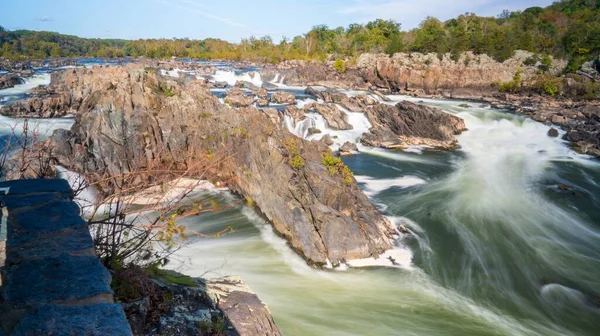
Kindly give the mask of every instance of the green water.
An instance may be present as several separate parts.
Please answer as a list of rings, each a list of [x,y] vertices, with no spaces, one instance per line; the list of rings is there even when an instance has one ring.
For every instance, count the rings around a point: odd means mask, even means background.
[[[485,108],[459,108],[460,102],[425,101],[465,119],[469,131],[460,136],[461,151],[452,152],[430,151],[411,153],[364,149],[365,153],[345,159],[372,200],[394,223],[406,225],[414,234],[402,238],[397,244],[414,255],[412,267],[358,269],[323,271],[311,269],[285,245],[251,209],[239,208],[187,220],[188,227],[205,232],[214,232],[227,225],[235,227],[234,233],[218,239],[190,241],[178,254],[175,267],[192,276],[240,275],[268,306],[284,335],[600,335],[600,310],[594,301],[600,298],[600,168],[597,161],[571,152],[563,142],[546,136],[548,127],[517,116]],[[229,204],[231,195],[216,195],[220,202]]]

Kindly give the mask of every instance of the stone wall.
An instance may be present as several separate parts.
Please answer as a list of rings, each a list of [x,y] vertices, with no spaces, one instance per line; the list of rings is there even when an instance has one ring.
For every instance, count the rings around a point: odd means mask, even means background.
[[[0,292],[0,335],[133,335],[121,306],[114,303],[112,290],[110,286],[111,276],[95,255],[92,240],[86,224],[80,216],[78,207],[72,200],[72,191],[66,180],[21,180],[0,183],[0,198],[2,203],[1,232],[6,232],[5,253],[1,270],[2,286]]]

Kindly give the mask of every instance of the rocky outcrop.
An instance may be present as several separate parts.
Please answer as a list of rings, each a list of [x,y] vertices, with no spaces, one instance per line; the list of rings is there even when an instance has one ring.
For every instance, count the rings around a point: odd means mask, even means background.
[[[283,79],[283,83],[289,85],[321,85],[329,87],[337,87],[341,86],[356,89],[368,89],[368,85],[362,78],[358,70],[354,69],[349,69],[345,72],[339,72],[333,67],[334,62],[329,62],[325,63],[316,61],[290,60],[274,65],[267,64],[260,70],[261,78],[266,82],[271,81],[278,75]]]
[[[271,96],[271,101],[276,104],[295,104],[296,100],[294,95],[288,92],[282,91],[276,91],[278,92],[274,92]]]
[[[326,103],[331,103],[338,104],[345,109],[351,112],[362,112],[369,106],[375,105],[377,102],[371,97],[367,95],[359,95],[355,97],[350,97],[345,94],[332,89],[318,90],[312,87],[308,87],[305,91],[305,93],[322,100]]]
[[[0,89],[5,89],[14,87],[16,85],[25,83],[24,82],[24,81],[19,75],[15,74],[6,74],[4,75],[0,75]]]
[[[498,108],[511,110],[516,113],[524,115],[536,121],[549,125],[555,125],[561,128],[566,132],[563,139],[571,142],[573,149],[580,153],[600,156],[600,101],[575,101],[568,99],[562,99],[560,100],[549,97],[539,96],[525,96],[505,94],[497,94],[493,96],[483,98],[483,100],[489,103],[494,107]]]
[[[464,120],[450,114],[445,113],[439,109],[416,104],[406,101],[402,101],[394,106],[385,104],[379,104],[367,109],[366,114],[372,125],[369,133],[364,133],[361,140],[364,145],[388,148],[395,148],[410,145],[425,145],[438,148],[451,149],[456,148],[457,140],[455,136],[466,130]]]
[[[357,145],[354,143],[349,142],[345,142],[339,149],[339,151],[340,155],[345,156],[354,154],[358,152],[359,151]]]
[[[313,110],[322,115],[326,121],[329,128],[336,130],[348,130],[353,129],[353,126],[346,121],[346,114],[337,108],[337,106],[333,104],[313,104],[306,105],[304,109],[308,111]]]
[[[0,59],[0,70],[12,72],[18,72],[27,71],[31,70],[35,68],[56,68],[64,66],[74,66],[79,63],[74,59],[68,58],[60,58],[58,59],[44,59],[38,60],[16,61],[11,60],[7,59]]]
[[[184,166],[206,154],[227,150],[226,158],[204,173],[205,177],[224,181],[232,191],[252,199],[263,215],[272,223],[275,230],[289,242],[290,246],[311,264],[321,266],[331,262],[334,266],[348,260],[377,256],[391,248],[390,238],[396,230],[387,219],[381,215],[360,190],[355,179],[332,174],[321,162],[330,149],[321,142],[298,139],[279,124],[274,124],[266,113],[252,108],[235,109],[219,103],[202,82],[193,80],[182,83],[172,82],[134,65],[93,70],[81,69],[64,73],[58,86],[70,86],[71,96],[80,91],[87,94],[76,115],[76,121],[70,133],[59,132],[51,139],[59,146],[56,150],[56,158],[61,165],[83,173],[105,172],[114,176],[139,167],[150,160],[158,160]],[[193,157],[181,153],[195,153]],[[169,85],[169,90],[159,89]]]
[[[284,111],[284,114],[292,118],[295,124],[305,119],[306,117],[304,110],[299,108],[296,106],[287,106]]]
[[[229,90],[225,99],[225,103],[226,103],[234,107],[247,107],[253,104],[255,98],[252,96],[245,95],[243,91],[238,88],[234,88]]]

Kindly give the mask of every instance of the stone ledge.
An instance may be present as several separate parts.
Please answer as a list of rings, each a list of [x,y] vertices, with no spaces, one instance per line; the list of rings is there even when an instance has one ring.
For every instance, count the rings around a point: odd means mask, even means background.
[[[34,260],[18,265],[12,266],[5,270],[4,287],[4,297],[6,301],[14,306],[25,305],[35,303],[48,303],[76,298],[81,299],[101,294],[113,294],[110,287],[111,275],[96,257],[79,257],[64,255],[59,257]]]
[[[131,335],[130,329],[121,306],[117,304],[95,304],[97,305],[73,307],[71,306],[49,305],[42,305],[24,316],[16,326],[11,335],[18,336],[50,335],[71,336],[77,336],[81,335],[92,336],[103,336],[107,335],[116,336],[126,336]]]

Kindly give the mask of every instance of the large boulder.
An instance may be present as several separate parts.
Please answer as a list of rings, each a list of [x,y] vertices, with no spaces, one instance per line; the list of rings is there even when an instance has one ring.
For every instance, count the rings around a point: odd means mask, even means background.
[[[416,104],[406,101],[402,101],[394,106],[385,104],[378,104],[367,109],[366,114],[372,125],[369,133],[363,134],[362,141],[365,145],[381,147],[398,147],[404,145],[425,145],[438,148],[451,149],[456,147],[457,141],[455,136],[466,130],[465,122],[460,118],[444,112],[439,109]]]
[[[64,145],[54,154],[59,164],[89,176],[100,173],[118,176],[124,172],[157,161],[164,164],[187,167],[211,153],[227,150],[225,158],[212,164],[199,175],[188,173],[192,177],[201,177],[223,181],[233,191],[252,200],[277,233],[287,239],[292,248],[313,265],[339,264],[349,260],[378,256],[392,247],[391,239],[396,229],[370,202],[360,190],[355,179],[342,173],[331,174],[322,162],[324,157],[333,154],[323,142],[300,140],[275,121],[273,111],[263,112],[252,107],[237,109],[221,104],[199,80],[176,84],[166,93],[156,89],[167,85],[161,77],[136,65],[104,69],[97,69],[92,72],[82,69],[70,71],[61,78],[61,85],[69,86],[73,92],[87,92],[86,101],[94,102],[78,109],[75,123],[69,135],[69,146]],[[57,142],[65,141],[65,134],[57,135]],[[110,91],[103,90],[110,82],[115,87]]]
[[[283,91],[278,91],[273,93],[271,97],[271,101],[276,104],[295,104],[296,102],[295,96],[291,93]]]
[[[238,88],[234,88],[229,90],[225,99],[226,103],[234,107],[247,107],[253,104],[255,98],[252,96],[245,95],[243,91]]]
[[[24,82],[24,81],[19,75],[15,74],[7,74],[3,75],[0,75],[0,89],[12,88],[16,85],[25,83]]]
[[[326,121],[329,128],[336,130],[348,130],[353,129],[353,126],[346,121],[346,114],[337,108],[337,106],[333,104],[308,104],[304,109],[308,111],[313,110],[322,115]]]

